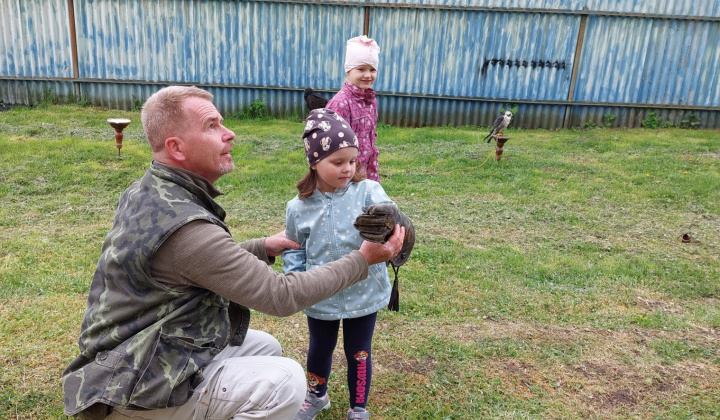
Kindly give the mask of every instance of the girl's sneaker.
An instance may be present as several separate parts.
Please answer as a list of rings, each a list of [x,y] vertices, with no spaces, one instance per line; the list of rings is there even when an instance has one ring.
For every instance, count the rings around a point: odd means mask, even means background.
[[[346,420],[365,420],[370,419],[370,413],[365,409],[361,407],[355,407],[350,409],[349,408],[347,415]]]
[[[301,407],[299,412],[295,416],[293,420],[314,420],[321,410],[326,409],[330,407],[330,401],[327,394],[321,397],[318,397],[313,393],[308,392],[306,396],[305,400]]]

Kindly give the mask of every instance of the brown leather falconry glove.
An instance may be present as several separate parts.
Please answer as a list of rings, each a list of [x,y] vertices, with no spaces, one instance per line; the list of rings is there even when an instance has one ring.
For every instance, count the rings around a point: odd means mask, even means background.
[[[392,203],[380,203],[369,206],[363,207],[363,213],[359,215],[353,223],[362,238],[368,241],[382,243],[388,240],[394,231],[396,223],[405,228],[405,235],[403,245],[399,253],[387,262],[392,266],[395,276],[390,302],[388,306],[390,310],[399,311],[398,270],[406,262],[410,255],[414,245],[415,239],[415,231],[411,220]]]

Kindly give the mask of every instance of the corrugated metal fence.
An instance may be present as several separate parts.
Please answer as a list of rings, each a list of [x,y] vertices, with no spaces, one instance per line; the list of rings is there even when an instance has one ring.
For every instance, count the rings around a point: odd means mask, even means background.
[[[454,0],[306,2],[302,1],[98,0],[0,0],[0,101],[11,104],[36,104],[50,93],[124,110],[139,104],[159,87],[170,84],[194,84],[214,93],[219,111],[227,114],[249,106],[256,98],[264,101],[271,115],[305,114],[302,90],[308,85],[330,97],[342,84],[345,40],[366,32],[382,46],[377,84],[381,122],[397,125],[488,125],[503,107],[517,106],[514,127],[545,128],[581,126],[589,122],[601,124],[604,116],[615,115],[614,126],[638,127],[651,110],[663,120],[679,124],[692,112],[705,128],[720,128],[720,1],[675,0]]]

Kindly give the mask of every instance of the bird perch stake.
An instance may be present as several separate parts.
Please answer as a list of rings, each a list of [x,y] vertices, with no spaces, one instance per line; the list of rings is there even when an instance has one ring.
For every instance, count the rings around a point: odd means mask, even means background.
[[[122,132],[124,128],[128,126],[132,121],[128,119],[116,118],[111,118],[106,120],[115,130],[116,147],[118,150],[118,158],[120,158],[120,150],[122,147],[123,134]]]
[[[501,156],[503,152],[503,147],[506,141],[508,141],[510,137],[508,136],[501,136],[496,135],[492,136],[496,139],[496,154],[495,158],[496,162],[501,160]]]

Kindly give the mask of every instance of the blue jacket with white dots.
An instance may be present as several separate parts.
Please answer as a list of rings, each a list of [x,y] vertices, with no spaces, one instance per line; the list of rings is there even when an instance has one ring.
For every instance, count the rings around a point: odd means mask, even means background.
[[[309,270],[336,260],[360,247],[363,241],[352,224],[356,217],[362,213],[362,207],[383,202],[392,202],[379,183],[371,180],[363,180],[331,193],[321,193],[317,188],[312,195],[303,199],[296,197],[286,204],[286,237],[301,244],[301,248],[297,250],[287,250],[282,254],[284,272]],[[308,316],[322,320],[334,320],[361,317],[375,312],[388,305],[391,292],[391,287],[386,264],[380,263],[369,267],[369,274],[367,278],[345,289],[333,296],[302,311]]]

